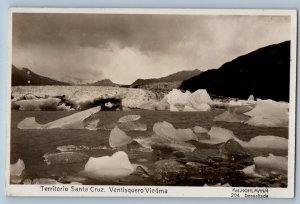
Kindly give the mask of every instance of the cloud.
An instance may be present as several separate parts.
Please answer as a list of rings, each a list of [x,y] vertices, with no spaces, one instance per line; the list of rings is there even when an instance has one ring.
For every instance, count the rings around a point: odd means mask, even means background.
[[[131,83],[138,78],[158,77],[182,70],[197,68],[203,70],[220,67],[224,63],[261,47],[280,42],[290,40],[290,17],[278,16],[206,16],[184,15],[168,15],[84,14],[42,14],[18,13],[13,15],[13,63],[18,66],[31,68],[39,73],[56,78],[69,75],[79,78],[100,80],[106,77],[117,83]]]

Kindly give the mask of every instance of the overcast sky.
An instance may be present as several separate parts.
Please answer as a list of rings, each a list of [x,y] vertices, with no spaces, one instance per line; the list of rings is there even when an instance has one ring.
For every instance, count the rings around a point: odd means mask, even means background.
[[[264,46],[290,40],[290,18],[275,16],[215,16],[159,15],[124,15],[102,14],[27,14],[18,13],[13,15],[13,64],[20,68],[27,67],[36,73],[58,79],[71,78],[77,78],[94,81],[109,78],[115,83],[130,84],[138,78],[146,78],[161,77],[178,71],[198,69],[204,71],[208,69],[217,68],[226,62]]]

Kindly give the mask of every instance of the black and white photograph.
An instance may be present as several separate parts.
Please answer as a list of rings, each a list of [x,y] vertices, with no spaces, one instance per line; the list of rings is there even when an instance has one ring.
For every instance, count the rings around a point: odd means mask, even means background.
[[[9,148],[7,152],[7,194],[14,196],[119,196],[148,197],[244,197],[251,198],[282,197],[294,197],[296,87],[296,10],[237,10],[154,9],[28,9],[11,8],[10,55],[9,73],[10,83],[7,141]]]

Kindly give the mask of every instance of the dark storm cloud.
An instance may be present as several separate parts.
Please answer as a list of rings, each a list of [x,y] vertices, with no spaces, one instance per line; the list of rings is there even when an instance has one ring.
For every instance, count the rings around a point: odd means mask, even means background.
[[[13,15],[13,62],[20,66],[28,66],[35,70],[57,78],[67,75],[71,72],[76,78],[88,78],[99,79],[107,77],[121,83],[130,83],[137,78],[157,77],[181,70],[198,68],[204,70],[218,67],[224,63],[238,56],[267,45],[281,42],[290,38],[290,17],[276,16],[207,16],[183,15],[99,14],[61,14],[17,13]],[[129,74],[125,77],[116,75],[124,70]]]

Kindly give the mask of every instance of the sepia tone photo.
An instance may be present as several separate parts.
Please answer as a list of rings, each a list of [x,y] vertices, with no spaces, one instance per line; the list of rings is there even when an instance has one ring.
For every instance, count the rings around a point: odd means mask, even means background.
[[[276,11],[248,10],[217,10],[101,9],[97,10],[39,9],[11,9],[11,39],[10,88],[9,105],[7,187],[9,195],[25,195],[94,196],[148,196],[227,197],[292,197],[294,192],[295,116],[296,57],[296,12],[289,10]],[[252,189],[242,193],[241,189]]]

